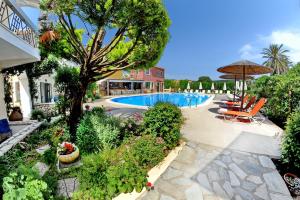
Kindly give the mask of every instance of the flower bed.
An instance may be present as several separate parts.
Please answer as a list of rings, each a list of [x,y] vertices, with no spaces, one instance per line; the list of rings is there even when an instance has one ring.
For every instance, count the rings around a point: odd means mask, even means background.
[[[110,116],[106,115],[103,109],[97,108],[87,112],[81,121],[77,133],[77,139],[75,149],[68,148],[64,145],[64,152],[70,151],[75,152],[77,146],[80,151],[82,165],[76,168],[71,167],[69,170],[59,173],[55,167],[57,160],[56,151],[60,144],[65,141],[69,141],[69,134],[64,121],[59,122],[36,133],[24,141],[23,146],[19,145],[8,153],[0,162],[1,181],[5,177],[10,177],[9,173],[14,171],[18,165],[23,164],[28,171],[37,161],[45,163],[49,165],[49,169],[43,177],[38,176],[34,177],[30,176],[30,180],[40,180],[45,187],[42,187],[39,193],[44,199],[57,198],[57,183],[59,179],[74,177],[78,179],[80,183],[80,189],[73,194],[72,199],[111,199],[123,193],[140,192],[150,187],[148,182],[154,183],[153,177],[158,177],[159,174],[163,172],[164,167],[155,167],[165,159],[169,160],[168,154],[170,153],[174,157],[173,149],[179,145],[180,136],[179,132],[183,121],[181,111],[175,106],[165,103],[159,103],[155,107],[150,109],[142,116],[138,114],[134,115],[132,119],[123,120]],[[40,155],[35,151],[36,148],[49,143],[50,148]],[[15,182],[15,189],[24,189],[24,187]],[[167,164],[162,164],[166,168]],[[165,161],[162,163],[169,163]]]

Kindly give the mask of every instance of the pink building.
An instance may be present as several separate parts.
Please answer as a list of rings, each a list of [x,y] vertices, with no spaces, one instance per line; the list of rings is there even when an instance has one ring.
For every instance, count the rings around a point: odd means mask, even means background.
[[[143,85],[142,89],[144,90],[144,93],[155,92],[163,92],[164,86],[164,69],[160,67],[153,67],[147,70],[131,70],[130,75],[130,80],[141,80],[143,81]]]
[[[160,67],[153,67],[146,70],[141,69],[135,70],[126,70],[118,71],[106,79],[99,82],[98,83],[100,87],[100,93],[103,95],[116,95],[131,94],[144,93],[163,92],[164,88],[164,78],[165,70]]]

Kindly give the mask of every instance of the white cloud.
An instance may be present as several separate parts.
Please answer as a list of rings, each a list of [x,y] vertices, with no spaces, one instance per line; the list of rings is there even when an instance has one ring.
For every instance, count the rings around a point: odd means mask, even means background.
[[[257,36],[257,38],[254,42],[248,43],[242,46],[239,51],[241,59],[245,59],[256,60],[262,58],[262,57],[261,53],[262,49],[267,47],[271,44],[283,44],[285,49],[287,49],[291,52],[287,53],[287,54],[290,58],[292,62],[296,63],[300,61],[300,30],[291,30],[285,29],[287,30],[277,30],[272,32],[268,35],[262,36]]]
[[[267,42],[277,44],[283,44],[286,49],[290,50],[290,52],[288,54],[288,55],[293,63],[294,61],[295,63],[300,61],[300,31],[283,30],[279,30],[277,31],[273,31],[269,36],[265,37]]]
[[[239,52],[242,59],[253,60],[259,58],[260,56],[256,49],[250,44],[248,44],[250,43],[246,44],[240,48]]]

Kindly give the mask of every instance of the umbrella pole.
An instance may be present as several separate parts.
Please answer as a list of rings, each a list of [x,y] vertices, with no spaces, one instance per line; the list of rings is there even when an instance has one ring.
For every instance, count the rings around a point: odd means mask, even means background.
[[[243,80],[242,91],[241,106],[241,111],[243,108],[244,94],[245,93],[244,89],[245,83],[245,66],[243,66]]]
[[[235,75],[234,84],[234,96],[233,101],[235,101],[236,93],[236,77]]]

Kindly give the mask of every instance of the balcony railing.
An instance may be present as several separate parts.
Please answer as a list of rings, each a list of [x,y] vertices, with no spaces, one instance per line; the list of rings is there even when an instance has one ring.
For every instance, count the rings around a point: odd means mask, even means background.
[[[25,41],[29,44],[34,47],[37,47],[36,36],[36,30],[31,22],[21,9],[18,8],[12,1],[8,0],[0,0],[0,24],[1,24],[8,29],[17,36],[19,37]]]

